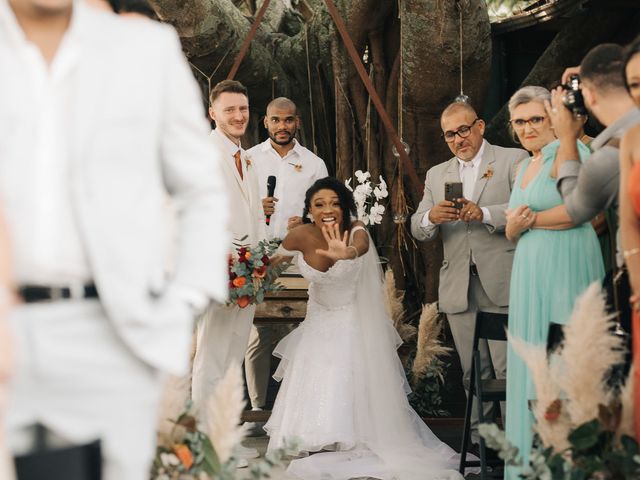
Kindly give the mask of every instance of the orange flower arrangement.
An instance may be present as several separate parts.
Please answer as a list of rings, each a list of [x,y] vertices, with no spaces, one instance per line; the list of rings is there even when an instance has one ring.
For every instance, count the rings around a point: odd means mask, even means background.
[[[173,451],[180,461],[186,470],[189,470],[192,466],[194,462],[194,458],[192,453],[188,446],[184,444],[178,444],[173,447]]]
[[[238,246],[237,251],[237,258],[229,258],[229,289],[230,303],[235,304],[242,309],[252,304],[263,303],[266,293],[279,290],[283,287],[275,281],[287,265],[283,264],[274,265],[270,260],[278,245],[278,241],[274,240],[269,241],[265,240],[259,243],[256,247]]]

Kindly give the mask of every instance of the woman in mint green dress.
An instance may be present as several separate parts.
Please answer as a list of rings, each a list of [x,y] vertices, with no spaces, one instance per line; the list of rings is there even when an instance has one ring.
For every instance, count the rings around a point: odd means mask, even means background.
[[[531,344],[546,344],[550,322],[564,324],[568,321],[576,298],[594,281],[601,281],[604,274],[597,236],[589,223],[577,226],[564,225],[562,230],[529,229],[535,220],[535,212],[546,210],[562,203],[556,184],[554,162],[559,143],[555,139],[552,128],[544,107],[544,101],[550,99],[550,93],[545,88],[529,86],[519,90],[510,98],[509,107],[512,127],[520,142],[533,155],[520,166],[509,203],[509,212],[506,235],[517,244],[512,271],[509,310],[509,333]],[[528,464],[533,435],[533,418],[528,401],[535,398],[535,392],[527,366],[509,345],[507,356],[507,388],[506,435],[508,440],[518,448],[524,465]],[[508,467],[505,472],[505,479],[517,480],[521,468]],[[590,153],[584,145],[579,144],[580,155],[584,158]]]

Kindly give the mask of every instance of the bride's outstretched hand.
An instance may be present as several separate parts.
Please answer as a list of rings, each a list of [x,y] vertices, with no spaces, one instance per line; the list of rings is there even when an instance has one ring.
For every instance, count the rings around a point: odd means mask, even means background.
[[[328,250],[316,249],[316,254],[318,254],[329,258],[335,261],[343,259],[349,259],[353,257],[349,255],[349,247],[347,244],[348,232],[345,231],[343,235],[340,234],[339,224],[335,224],[332,226],[322,226],[322,233],[328,245]]]

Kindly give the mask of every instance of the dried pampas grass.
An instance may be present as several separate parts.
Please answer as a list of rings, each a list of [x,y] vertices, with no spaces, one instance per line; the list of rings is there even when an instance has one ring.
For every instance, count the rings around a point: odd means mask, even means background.
[[[404,342],[409,342],[414,339],[417,333],[416,327],[405,322],[406,313],[403,304],[404,296],[404,292],[397,289],[393,271],[389,268],[385,273],[384,283],[385,293],[385,307],[387,314],[392,320],[394,326],[399,335]]]
[[[609,405],[613,393],[606,385],[606,377],[612,366],[624,361],[624,352],[620,340],[611,333],[612,316],[607,314],[605,301],[599,282],[594,282],[588,288],[576,301],[569,323],[564,327],[565,339],[561,356],[564,370],[562,386],[568,401],[567,409],[572,422],[577,426],[598,417],[598,405]]]
[[[172,445],[172,437],[177,432],[173,431],[176,427],[175,422],[184,411],[190,395],[191,376],[172,376],[167,377],[164,386],[159,407],[158,432],[158,445]]]
[[[441,344],[440,337],[443,325],[442,320],[438,312],[437,303],[435,302],[423,306],[419,324],[416,356],[412,368],[414,382],[423,377],[427,372],[435,357],[448,354],[452,349]],[[438,372],[441,378],[442,380],[442,373]]]
[[[521,339],[508,334],[508,340],[513,349],[522,359],[529,369],[536,392],[536,400],[532,409],[536,422],[535,427],[545,447],[552,447],[556,453],[570,447],[567,439],[571,426],[568,417],[564,411],[564,405],[560,406],[561,410],[557,418],[547,419],[547,412],[550,406],[560,398],[561,388],[551,377],[551,370],[547,359],[546,348],[543,344],[538,346],[528,344]]]
[[[240,424],[241,416],[245,406],[243,378],[241,368],[237,363],[233,362],[229,367],[223,378],[216,386],[211,396],[208,400],[206,417],[208,422],[207,432],[221,463],[224,464],[232,454],[234,447],[242,441],[246,434],[246,428]]]

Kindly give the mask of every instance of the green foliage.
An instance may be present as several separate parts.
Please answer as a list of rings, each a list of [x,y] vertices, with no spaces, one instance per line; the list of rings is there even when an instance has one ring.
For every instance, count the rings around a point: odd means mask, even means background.
[[[229,293],[230,303],[234,303],[243,308],[251,304],[258,304],[264,302],[266,293],[277,291],[283,288],[277,281],[278,277],[288,266],[287,262],[272,263],[272,257],[280,243],[279,239],[260,241],[257,246],[251,248],[245,245],[237,246],[237,258],[229,258]]]
[[[411,371],[406,371],[407,377],[413,386],[412,391],[408,397],[411,407],[422,417],[439,417],[446,416],[450,413],[443,408],[442,389],[444,386],[444,380],[443,373],[449,365],[436,357],[430,365],[425,376],[421,378],[414,383]],[[409,365],[413,364],[413,358],[410,358]]]
[[[194,414],[192,401],[188,401],[184,410],[173,423],[174,427],[164,444],[158,445],[152,466],[150,479],[155,480],[238,480],[237,458],[232,457],[222,464],[208,435],[198,428],[197,420]],[[270,477],[270,473],[273,467],[281,464],[284,456],[297,450],[297,442],[286,440],[284,448],[268,453],[265,458],[250,467],[249,474],[251,480],[259,480]]]
[[[624,435],[618,440],[613,432],[602,420],[602,416],[575,427],[568,436],[571,447],[563,452],[555,452],[550,448],[544,449],[538,438],[534,438],[534,446],[530,456],[529,463],[522,471],[522,478],[530,480],[586,480],[590,479],[619,480],[636,479],[640,478],[640,449],[635,439]],[[499,451],[499,455],[510,465],[521,465],[518,449],[509,442],[499,428],[492,424],[484,424],[479,426],[479,432],[485,439],[489,447]],[[613,411],[615,407],[608,406],[601,409]]]

